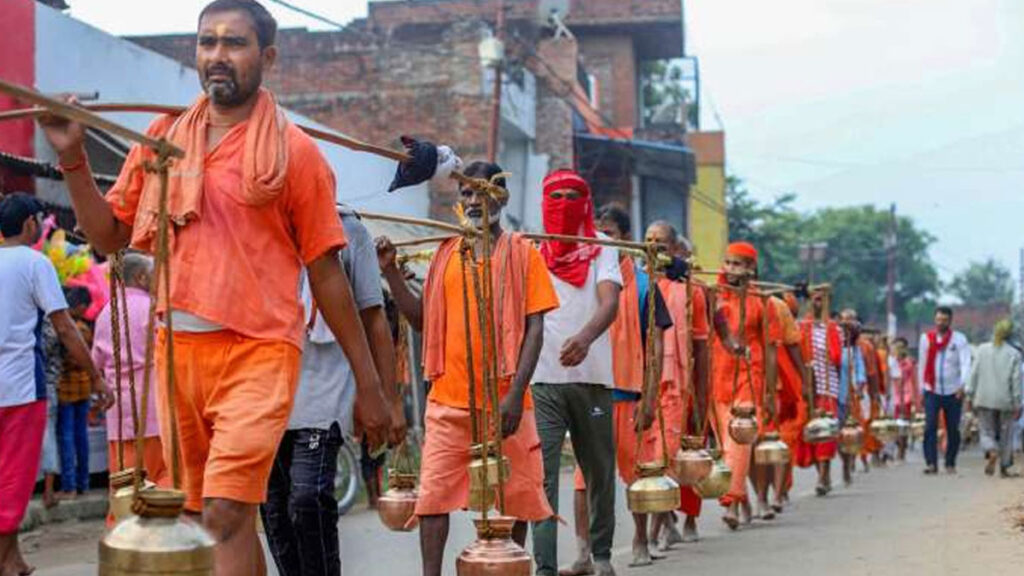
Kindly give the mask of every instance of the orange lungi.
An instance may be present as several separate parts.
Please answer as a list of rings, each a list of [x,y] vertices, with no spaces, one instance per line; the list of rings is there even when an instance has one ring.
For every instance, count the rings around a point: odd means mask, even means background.
[[[468,507],[470,483],[468,469],[471,459],[469,448],[472,442],[469,410],[449,406],[430,400],[428,404],[425,417],[426,434],[422,453],[419,490],[415,513],[419,516],[447,514]],[[554,515],[544,491],[544,475],[540,441],[537,431],[534,410],[525,409],[517,432],[502,442],[503,455],[509,459],[510,474],[504,487],[506,514],[525,521],[539,521],[548,519]]]
[[[711,405],[714,412],[712,422],[726,463],[732,471],[732,477],[729,492],[719,500],[722,506],[728,506],[736,502],[744,502],[748,500],[747,483],[753,445],[741,445],[735,442],[728,432],[728,425],[731,419],[731,403],[716,401]],[[759,415],[757,421],[761,421]]]
[[[289,342],[252,339],[227,330],[207,333],[174,333],[177,428],[181,445],[180,458],[183,488],[186,494],[186,510],[201,512],[203,499],[218,498],[257,505],[265,500],[268,478],[278,446],[287,426],[298,381],[301,357],[301,351]],[[160,331],[156,363],[159,377],[158,406],[162,438],[170,439],[172,419],[168,415],[165,346],[166,332]],[[164,461],[171,463],[171,446],[169,440],[164,446]]]

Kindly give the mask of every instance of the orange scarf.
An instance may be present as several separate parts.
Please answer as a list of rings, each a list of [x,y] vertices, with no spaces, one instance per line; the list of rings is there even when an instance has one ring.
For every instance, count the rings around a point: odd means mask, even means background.
[[[620,268],[623,279],[623,287],[621,291],[617,316],[609,330],[612,348],[613,376],[616,389],[634,392],[641,392],[644,378],[644,351],[641,338],[639,295],[636,283],[636,274],[633,260],[627,256],[620,260]],[[654,290],[656,285],[650,282],[648,289]]]
[[[288,146],[287,133],[291,124],[268,90],[262,88],[246,126],[244,154],[242,161],[242,188],[240,192],[243,201],[250,205],[259,206],[277,198],[284,189],[288,163]],[[209,99],[204,93],[182,115],[172,122],[169,118],[154,123],[149,135],[163,138],[186,152],[185,158],[177,160],[170,166],[168,184],[168,208],[171,221],[179,227],[201,217],[201,209],[205,159],[207,155],[207,129],[209,125]],[[145,179],[133,228],[132,245],[150,252],[157,231],[160,191],[160,179],[154,176]]]
[[[494,320],[497,331],[497,346],[501,353],[498,357],[498,377],[503,378],[513,377],[517,370],[519,354],[525,334],[526,316],[526,283],[531,243],[520,234],[505,232],[497,241],[491,258],[492,278],[496,280]],[[431,261],[423,291],[424,318],[423,323],[423,362],[425,377],[429,380],[435,380],[445,373],[446,310],[444,284],[444,272],[451,258],[457,257],[461,239],[455,238],[442,243]]]
[[[664,331],[662,382],[663,388],[670,393],[687,399],[691,393],[688,377],[690,356],[690,332],[689,305],[685,283],[673,281],[663,277],[658,279],[658,285],[673,321],[673,327]]]

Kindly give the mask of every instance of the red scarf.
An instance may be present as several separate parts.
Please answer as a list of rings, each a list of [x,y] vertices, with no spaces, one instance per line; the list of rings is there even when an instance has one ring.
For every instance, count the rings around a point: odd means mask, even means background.
[[[951,342],[953,331],[948,329],[944,337],[940,336],[936,330],[930,330],[927,335],[929,345],[925,368],[924,369],[924,383],[934,389],[936,375],[935,364],[939,352],[945,350]]]
[[[590,191],[589,187],[582,177],[570,170],[557,170],[544,179],[544,195],[542,203],[543,224],[546,232],[550,234],[569,235],[593,238],[597,237]],[[585,284],[590,268],[590,264],[600,253],[601,247],[597,245],[558,241],[545,241],[541,246],[541,252],[544,257],[549,270],[564,281],[577,287],[581,287]],[[560,198],[551,198],[552,192],[568,189],[580,192],[579,198],[571,199],[564,196]]]

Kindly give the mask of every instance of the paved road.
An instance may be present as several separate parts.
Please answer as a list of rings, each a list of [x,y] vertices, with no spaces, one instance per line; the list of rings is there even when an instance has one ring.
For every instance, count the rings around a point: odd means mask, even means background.
[[[813,479],[809,473],[798,474],[794,500],[788,511],[772,523],[760,522],[732,534],[720,523],[718,506],[709,504],[700,523],[702,542],[680,547],[650,569],[627,569],[632,527],[625,510],[624,498],[620,498],[614,561],[620,575],[655,576],[674,574],[756,573],[760,576],[791,576],[797,569],[801,574],[844,575],[1024,575],[1024,536],[1018,523],[1024,521],[1024,480],[1001,480],[983,477],[977,452],[965,454],[958,476],[923,477],[917,455],[908,463],[856,475],[854,487],[836,490],[826,499],[817,498],[812,495]],[[419,572],[418,533],[393,533],[383,530],[374,514],[359,511],[341,519],[344,573],[363,575],[415,576]],[[50,527],[46,534],[27,535],[26,544],[40,576],[65,576],[95,573],[95,542],[103,528],[92,522]],[[446,574],[454,574],[454,556],[474,538],[469,514],[453,515]],[[560,529],[560,559],[568,562],[574,550],[570,526]],[[570,517],[567,483],[563,482],[562,515]]]

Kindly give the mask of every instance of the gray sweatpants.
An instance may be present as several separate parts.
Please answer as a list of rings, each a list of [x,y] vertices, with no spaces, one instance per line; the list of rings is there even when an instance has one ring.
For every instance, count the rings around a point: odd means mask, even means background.
[[[1006,471],[1013,463],[1013,445],[1014,411],[998,410],[980,407],[975,407],[974,412],[978,420],[981,447],[987,453],[995,450],[999,454],[1000,469]]]
[[[610,560],[615,523],[615,449],[613,433],[612,390],[599,385],[574,383],[570,384],[550,384],[534,383],[532,388],[538,432],[541,441],[545,477],[544,485],[548,501],[557,515],[559,507],[559,484],[562,449],[566,433],[570,434],[573,450],[586,483],[590,518],[590,531],[592,551],[595,560]],[[558,570],[557,547],[557,520],[551,519],[533,524],[533,546],[538,576],[556,576]]]

